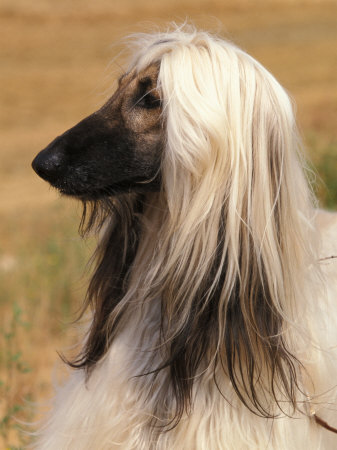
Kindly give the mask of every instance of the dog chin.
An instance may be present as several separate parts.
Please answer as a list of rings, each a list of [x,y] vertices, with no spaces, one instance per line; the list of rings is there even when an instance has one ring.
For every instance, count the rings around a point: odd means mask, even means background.
[[[51,186],[58,190],[61,195],[88,201],[92,200],[93,201],[122,194],[130,193],[134,192],[138,193],[157,192],[160,190],[161,184],[160,176],[157,176],[149,182],[142,182],[137,179],[121,181],[119,183],[102,186],[87,185],[81,182],[73,183],[64,180],[55,182],[50,182]]]
[[[120,194],[133,192],[135,190],[129,185],[118,185],[103,187],[96,187],[98,188],[91,187],[90,189],[86,188],[81,189],[81,188],[71,186],[64,184],[60,185],[52,184],[53,187],[63,196],[71,197],[83,201],[93,201],[102,199],[108,197],[112,197]]]
[[[55,187],[60,194],[64,196],[75,198],[83,201],[98,200],[102,198],[116,195],[123,192],[113,189],[115,190],[109,189],[110,190],[103,189],[99,189],[91,191],[82,191],[75,189],[64,187]]]

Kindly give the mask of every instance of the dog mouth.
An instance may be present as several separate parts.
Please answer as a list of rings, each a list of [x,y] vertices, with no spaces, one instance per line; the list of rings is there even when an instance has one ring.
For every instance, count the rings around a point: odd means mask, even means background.
[[[32,162],[32,166],[34,170],[40,177],[46,181],[62,195],[84,200],[97,200],[118,195],[119,194],[134,192],[138,193],[155,192],[159,191],[161,186],[160,167],[160,162],[156,160],[155,164],[142,163],[136,164],[134,158],[126,161],[123,163],[117,159],[113,161],[103,160],[106,162],[89,160],[79,164],[75,164],[65,156],[64,152],[58,151],[53,151],[54,142],[51,149],[49,146],[38,154]]]
[[[47,182],[62,195],[84,200],[97,200],[101,198],[113,196],[133,190],[138,184],[142,182],[141,177],[132,177],[112,183],[109,179],[98,174],[90,173],[90,168],[86,167],[69,167],[65,168],[60,165],[43,164],[39,164],[39,154],[32,163],[33,169],[41,178]],[[50,165],[54,169],[50,171]]]
[[[132,190],[130,186],[126,182],[124,186],[122,182],[121,185],[111,185],[104,187],[91,188],[93,190],[81,190],[77,188],[73,188],[66,185],[55,185],[53,186],[61,195],[78,199],[83,201],[98,200],[102,198],[115,196],[122,193],[131,192]]]
[[[156,192],[160,190],[160,176],[158,174],[150,180],[145,180],[141,177],[136,177],[113,184],[108,184],[100,186],[91,185],[90,187],[80,183],[82,182],[72,183],[66,180],[54,182],[50,182],[51,186],[57,190],[62,195],[78,199],[82,201],[98,200],[103,198],[112,197],[121,194],[135,192],[139,193]]]

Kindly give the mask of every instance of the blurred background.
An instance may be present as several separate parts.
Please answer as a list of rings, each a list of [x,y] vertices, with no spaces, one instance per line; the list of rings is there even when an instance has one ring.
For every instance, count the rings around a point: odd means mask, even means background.
[[[77,331],[69,325],[84,296],[87,281],[86,264],[94,242],[81,240],[77,234],[80,212],[79,204],[68,199],[62,199],[32,172],[30,165],[35,154],[57,136],[100,106],[112,91],[115,78],[121,74],[125,65],[122,39],[130,33],[165,28],[170,21],[181,23],[186,19],[201,27],[231,39],[267,67],[291,94],[297,105],[298,124],[305,141],[309,165],[315,168],[316,178],[315,187],[321,206],[332,209],[337,207],[337,2],[325,0],[208,0],[174,0],[166,1],[144,0],[33,0],[0,0],[0,127],[1,131],[0,196],[0,448],[19,448],[30,439],[18,431],[18,421],[31,422],[38,419],[31,405],[46,399],[51,391],[51,373],[58,359],[57,351],[62,351],[72,344]]]

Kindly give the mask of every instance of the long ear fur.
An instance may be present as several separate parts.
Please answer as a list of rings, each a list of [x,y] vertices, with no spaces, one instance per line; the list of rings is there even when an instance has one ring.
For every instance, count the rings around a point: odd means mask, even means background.
[[[88,367],[104,354],[117,332],[121,317],[126,314],[132,327],[132,316],[128,311],[128,304],[161,302],[160,332],[156,348],[160,350],[161,363],[155,367],[149,362],[148,373],[168,370],[173,399],[166,399],[174,410],[168,421],[174,426],[193,403],[193,387],[197,376],[212,371],[220,389],[219,378],[227,378],[240,399],[252,412],[265,417],[275,417],[281,410],[289,414],[300,409],[301,385],[299,378],[302,342],[293,338],[292,331],[301,318],[305,322],[304,310],[307,296],[314,295],[308,291],[308,278],[315,276],[312,264],[315,258],[309,219],[311,208],[310,194],[298,156],[299,142],[290,100],[280,85],[260,64],[230,43],[204,33],[178,30],[168,33],[137,37],[141,48],[132,64],[139,70],[152,62],[161,62],[158,83],[162,93],[167,144],[162,163],[163,186],[160,195],[148,194],[142,216],[142,228],[137,218],[142,208],[123,199],[122,208],[115,211],[119,226],[112,221],[100,246],[101,257],[88,294],[89,301],[94,303],[94,320],[80,366]],[[163,400],[158,394],[157,410]]]

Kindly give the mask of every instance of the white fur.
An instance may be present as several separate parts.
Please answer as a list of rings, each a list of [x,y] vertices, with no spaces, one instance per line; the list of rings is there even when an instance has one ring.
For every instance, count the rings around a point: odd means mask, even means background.
[[[332,426],[337,427],[337,259],[322,259],[337,255],[337,216],[319,211],[314,223],[310,201],[310,194],[296,155],[298,145],[295,123],[289,98],[279,84],[259,63],[232,44],[204,33],[178,31],[138,38],[140,48],[130,66],[140,70],[157,61],[161,64],[158,82],[163,97],[165,122],[167,127],[167,145],[163,159],[164,194],[155,195],[147,213],[152,229],[140,245],[128,291],[118,307],[132,306],[112,344],[87,381],[82,370],[74,371],[65,385],[57,390],[50,416],[38,434],[36,448],[45,450],[134,449],[182,450],[301,449],[337,449],[337,436],[316,424],[310,413],[311,408]],[[223,371],[217,367],[217,379],[222,395],[214,382],[211,368],[207,366],[194,382],[192,410],[171,430],[161,433],[149,423],[160,402],[166,402],[161,393],[168,384],[168,369],[161,370],[152,385],[147,376],[135,377],[160,363],[160,353],[152,354],[159,342],[160,304],[159,289],[150,290],[151,286],[160,286],[172,272],[186,280],[179,285],[178,302],[169,305],[176,326],[166,338],[170,340],[183,324],[201,273],[205,273],[216,248],[221,209],[226,204],[226,236],[223,241],[223,253],[228,259],[228,275],[223,293],[223,306],[233,288],[231,281],[239,273],[239,254],[244,250],[247,258],[246,271],[240,274],[243,283],[248,276],[250,258],[263,263],[275,307],[287,324],[282,332],[306,370],[299,374],[301,387],[310,399],[297,394],[305,413],[270,419],[259,417],[248,410],[237,397]],[[276,174],[269,174],[270,151],[276,152]],[[253,249],[246,248],[243,239],[253,239]],[[281,232],[283,248],[279,248],[275,235]],[[273,215],[277,207],[281,221],[277,224]],[[156,211],[156,200],[167,209]]]

